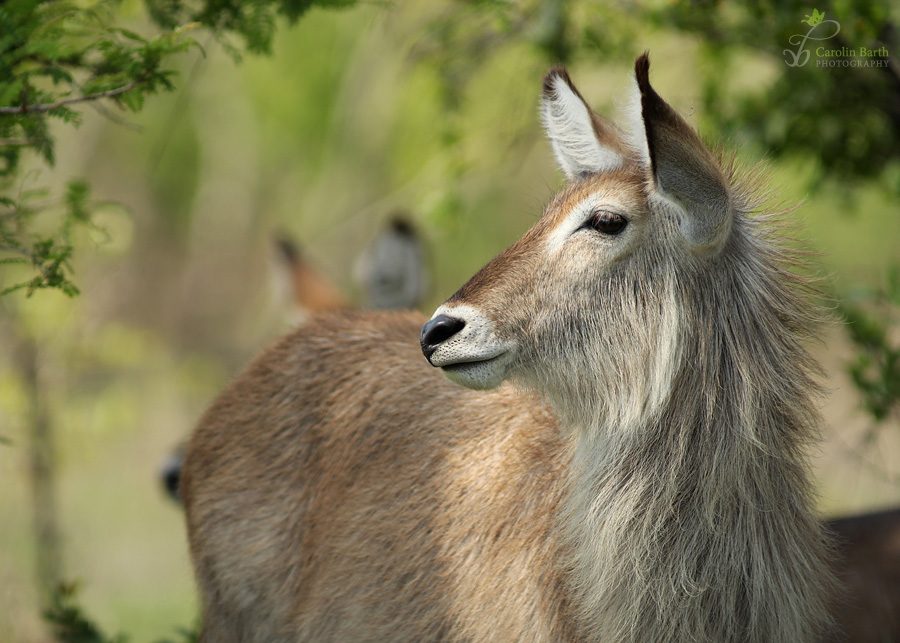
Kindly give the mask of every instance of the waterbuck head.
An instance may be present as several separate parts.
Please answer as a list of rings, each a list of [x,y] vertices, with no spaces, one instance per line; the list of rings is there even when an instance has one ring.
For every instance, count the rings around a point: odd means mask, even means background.
[[[591,111],[564,69],[552,69],[544,80],[541,110],[547,134],[568,184],[550,203],[540,220],[516,243],[486,265],[437,310],[422,330],[421,343],[426,358],[455,382],[474,389],[490,389],[508,380],[543,392],[562,415],[570,413],[623,421],[652,412],[668,396],[676,370],[683,359],[683,338],[691,296],[716,287],[710,279],[732,260],[736,223],[747,208],[729,175],[693,130],[655,91],[649,81],[649,59],[646,53],[636,60],[635,122],[628,133]]]

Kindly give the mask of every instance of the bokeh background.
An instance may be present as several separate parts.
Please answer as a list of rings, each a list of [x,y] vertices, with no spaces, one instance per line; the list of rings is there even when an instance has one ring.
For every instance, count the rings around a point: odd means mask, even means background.
[[[49,641],[39,613],[28,452],[30,428],[41,421],[56,434],[56,505],[61,537],[61,577],[79,582],[79,601],[106,631],[128,633],[133,641],[156,640],[196,621],[196,602],[180,508],[163,494],[157,473],[162,460],[188,433],[208,403],[254,354],[298,320],[283,270],[272,249],[275,234],[297,240],[309,262],[351,301],[364,304],[358,259],[395,213],[404,211],[425,240],[429,285],[421,309],[429,312],[476,270],[530,227],[563,179],[542,136],[537,109],[541,78],[550,64],[565,60],[576,83],[597,111],[614,116],[625,100],[632,60],[645,49],[651,52],[653,84],[708,140],[721,141],[747,165],[764,161],[782,204],[797,204],[798,236],[827,292],[841,301],[878,289],[890,265],[900,261],[900,169],[895,137],[886,151],[859,143],[856,160],[825,156],[821,151],[778,143],[791,135],[838,142],[855,115],[864,120],[874,100],[851,74],[807,66],[790,72],[813,82],[807,102],[783,94],[786,63],[777,43],[805,30],[802,7],[793,5],[794,32],[762,34],[771,47],[746,45],[754,24],[761,33],[773,24],[766,15],[737,17],[731,27],[744,29],[728,43],[707,24],[694,24],[663,2],[642,14],[642,3],[477,3],[430,0],[416,3],[363,3],[337,11],[313,8],[295,22],[277,21],[271,55],[245,54],[239,65],[218,39],[198,31],[205,53],[195,48],[175,60],[177,91],[149,99],[141,113],[112,119],[85,106],[81,127],[57,125],[57,162],[52,170],[35,158],[21,177],[21,189],[85,177],[98,203],[94,226],[78,230],[74,279],[83,293],[74,299],[54,291],[7,294],[0,303],[0,433],[8,443],[0,444],[0,641]],[[846,370],[856,356],[833,300],[822,299],[830,313],[814,350],[827,371],[823,444],[814,459],[823,516],[900,505],[900,427],[865,414]],[[859,35],[872,21],[869,4],[835,3],[846,32]],[[121,3],[116,19],[140,33],[153,33],[141,3]],[[822,78],[829,73],[845,73],[840,112],[823,110],[835,88]]]

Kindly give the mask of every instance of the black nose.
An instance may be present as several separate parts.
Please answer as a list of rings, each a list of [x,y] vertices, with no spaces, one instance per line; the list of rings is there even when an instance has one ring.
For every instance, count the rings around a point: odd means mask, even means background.
[[[465,327],[465,321],[444,315],[440,315],[428,321],[423,327],[420,340],[422,351],[426,358],[430,358],[439,345],[457,333]]]

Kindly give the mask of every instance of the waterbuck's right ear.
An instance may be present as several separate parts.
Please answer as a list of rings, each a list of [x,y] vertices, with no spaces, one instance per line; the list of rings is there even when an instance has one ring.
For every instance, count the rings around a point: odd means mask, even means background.
[[[590,174],[614,170],[624,164],[627,147],[620,131],[616,126],[592,112],[570,79],[564,68],[554,68],[544,77],[541,110],[545,129],[560,167],[569,179],[574,179]]]

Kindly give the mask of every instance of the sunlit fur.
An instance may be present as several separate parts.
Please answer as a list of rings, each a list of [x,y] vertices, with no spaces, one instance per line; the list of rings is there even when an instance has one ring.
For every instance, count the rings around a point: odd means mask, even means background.
[[[442,378],[417,351],[417,330],[425,320],[417,315],[345,313],[316,319],[259,358],[215,403],[196,430],[185,464],[184,491],[191,547],[204,607],[204,641],[542,641],[799,643],[816,640],[827,626],[828,550],[813,509],[804,452],[817,433],[815,366],[803,345],[813,322],[806,285],[797,274],[777,216],[762,211],[757,179],[740,179],[729,163],[718,163],[730,200],[728,237],[701,251],[685,236],[680,213],[659,191],[639,149],[621,168],[581,176],[554,198],[536,225],[465,284],[440,310],[474,311],[491,329],[476,338],[498,338],[511,347],[503,376],[512,383],[491,391],[466,390]],[[547,242],[577,204],[598,193],[629,217],[629,227],[616,238],[577,228],[566,242]]]

